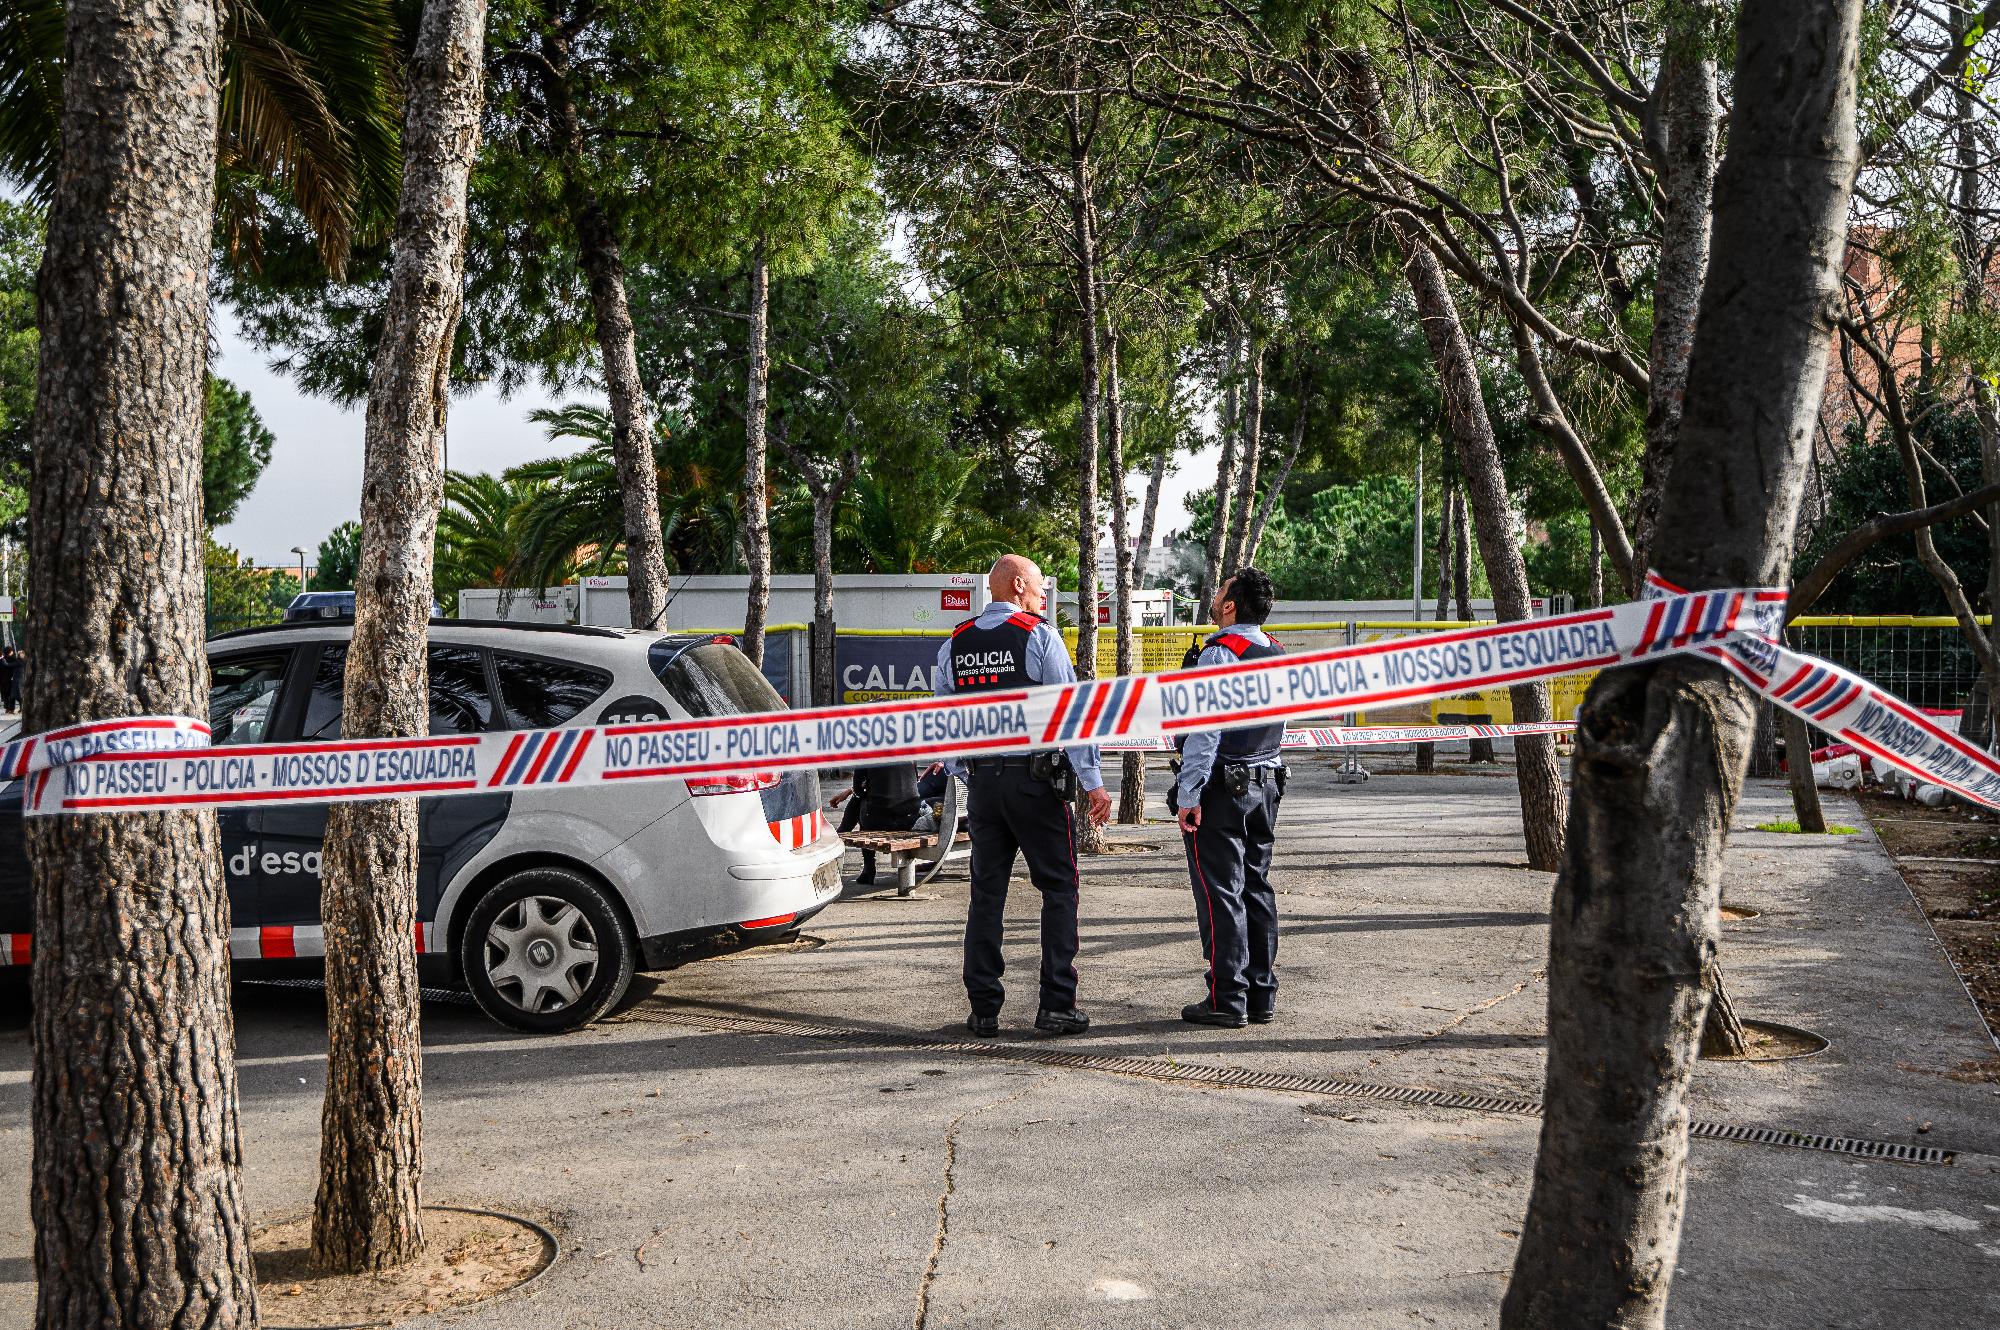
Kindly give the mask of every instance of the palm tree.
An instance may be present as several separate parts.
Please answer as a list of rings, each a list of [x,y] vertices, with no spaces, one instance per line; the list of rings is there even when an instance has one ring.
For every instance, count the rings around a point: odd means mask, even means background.
[[[544,426],[551,440],[577,439],[590,445],[576,454],[525,464],[508,472],[509,479],[543,486],[521,511],[519,533],[525,575],[553,581],[564,568],[599,574],[623,566],[623,505],[612,447],[613,427],[609,414],[599,407],[571,404],[532,411],[529,418]],[[735,500],[741,482],[742,450],[734,441],[715,440],[689,427],[683,416],[666,410],[655,423],[654,454],[658,472],[663,536],[671,565],[678,572],[723,571],[737,566],[740,517]]]
[[[231,0],[225,16],[217,201],[219,228],[231,256],[257,260],[259,236],[275,201],[297,209],[317,238],[320,257],[330,271],[340,275],[362,219],[392,217],[400,169],[400,47],[394,0]],[[51,195],[58,167],[64,16],[63,0],[0,0],[0,169],[24,185],[39,202]]]
[[[522,514],[546,486],[540,482],[515,477],[449,472],[445,480],[445,504],[439,518],[436,540],[434,583],[439,601],[448,607],[455,604],[457,592],[468,587],[510,587],[531,580],[523,568]],[[572,570],[564,566],[556,577],[538,579],[539,586],[566,579]]]
[[[841,545],[860,556],[868,571],[880,573],[932,572],[985,566],[1012,545],[1011,533],[965,501],[965,491],[976,470],[973,463],[933,453],[917,465],[872,467],[858,476],[838,527]]]

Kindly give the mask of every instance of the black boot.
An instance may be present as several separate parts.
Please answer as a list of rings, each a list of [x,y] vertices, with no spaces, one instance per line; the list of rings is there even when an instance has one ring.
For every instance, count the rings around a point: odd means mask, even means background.
[[[1079,1034],[1088,1030],[1090,1023],[1088,1015],[1076,1008],[1060,1011],[1042,1008],[1038,1013],[1035,1023],[1036,1028],[1050,1034],[1061,1035]]]

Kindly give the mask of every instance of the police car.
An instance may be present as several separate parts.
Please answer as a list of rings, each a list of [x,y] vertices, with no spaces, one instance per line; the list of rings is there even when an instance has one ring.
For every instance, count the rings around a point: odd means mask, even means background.
[[[417,935],[427,965],[463,982],[489,1016],[518,1030],[557,1031],[582,1026],[609,1011],[625,994],[635,969],[662,969],[685,941],[729,930],[752,942],[786,937],[839,893],[841,842],[824,818],[815,774],[745,773],[585,787],[523,785],[509,792],[421,799]],[[573,727],[784,710],[782,697],[728,637],[591,628],[440,620],[430,625],[429,669],[431,734]],[[214,745],[299,742],[341,738],[342,693],[351,620],[240,630],[210,641],[210,720]],[[326,805],[222,810],[218,815],[232,920],[231,953],[239,963],[321,957],[320,876]],[[20,782],[0,789],[0,965],[27,963],[31,947],[31,904],[22,833]]]

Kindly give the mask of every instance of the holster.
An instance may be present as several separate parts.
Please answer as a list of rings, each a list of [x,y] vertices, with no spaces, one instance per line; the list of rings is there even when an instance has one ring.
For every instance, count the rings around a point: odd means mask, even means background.
[[[1060,798],[1067,800],[1075,798],[1078,786],[1077,777],[1066,752],[1061,750],[1049,750],[1030,754],[1029,771],[1031,777],[1047,782]]]

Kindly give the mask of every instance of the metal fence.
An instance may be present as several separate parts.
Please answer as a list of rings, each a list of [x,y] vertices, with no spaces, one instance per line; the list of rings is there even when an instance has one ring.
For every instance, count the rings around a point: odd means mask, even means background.
[[[1914,705],[1934,709],[1954,710],[1964,708],[1979,674],[1976,659],[1954,619],[1947,617],[1876,616],[1818,616],[1802,618],[1792,625],[1791,640],[1796,649],[1826,659],[1868,679]],[[1980,624],[1990,625],[1990,617],[1981,617]]]
[[[1978,676],[1977,663],[1954,618],[1943,617],[1887,616],[1808,616],[1795,621],[1790,630],[1795,648],[1837,663],[1920,707],[1953,710],[1964,707]],[[1474,626],[1460,621],[1352,621],[1273,626],[1273,631],[1292,653]],[[1501,687],[1413,706],[1379,709],[1357,719],[1357,723],[1507,723],[1513,719],[1509,692]],[[1215,631],[1214,627],[1135,628],[1139,672],[1154,673],[1179,667],[1188,648]],[[1573,719],[1596,672],[1559,677],[1548,682],[1555,718]],[[1098,637],[1099,673],[1108,673],[1115,658],[1115,632],[1101,627]],[[1065,638],[1074,651],[1077,630],[1065,629]]]

